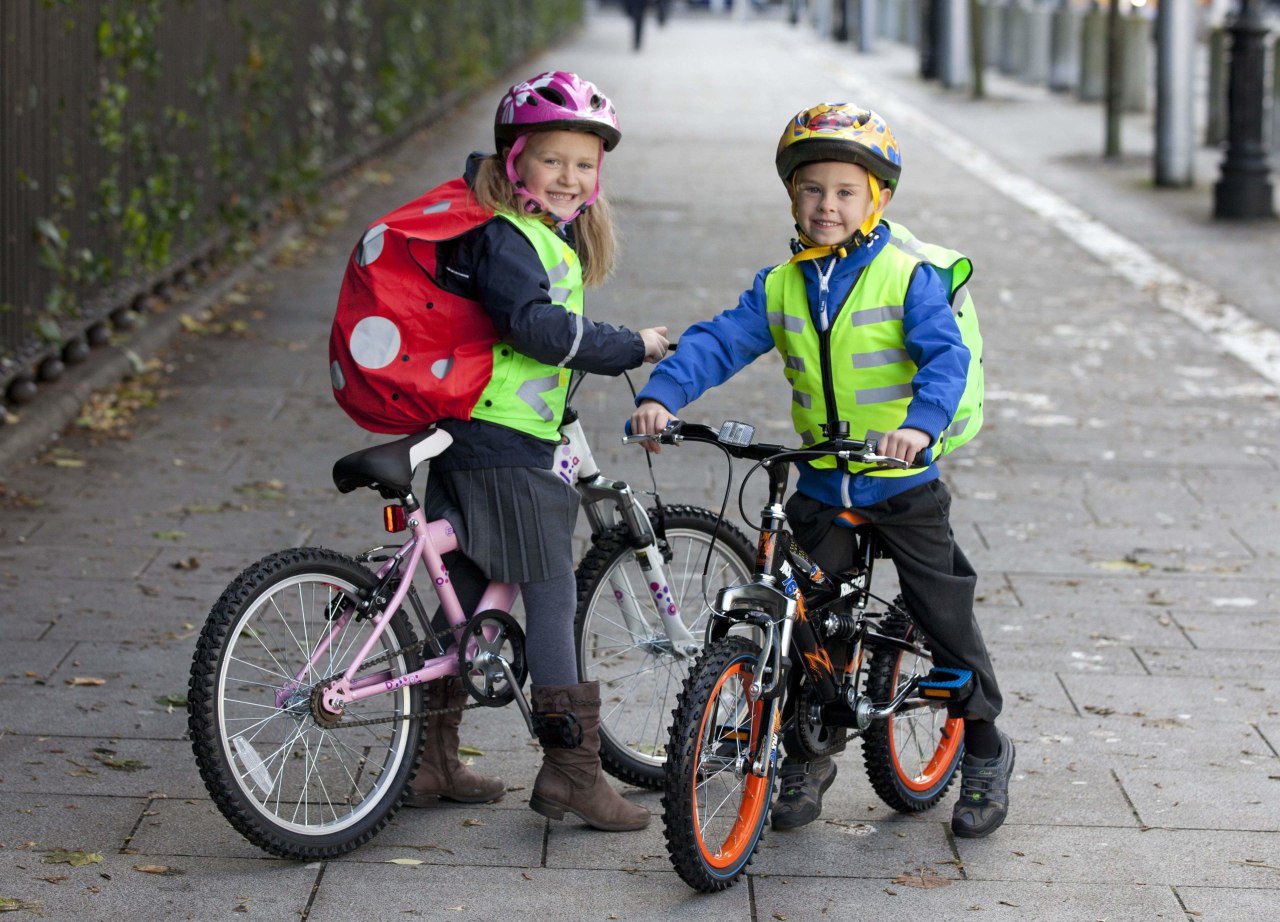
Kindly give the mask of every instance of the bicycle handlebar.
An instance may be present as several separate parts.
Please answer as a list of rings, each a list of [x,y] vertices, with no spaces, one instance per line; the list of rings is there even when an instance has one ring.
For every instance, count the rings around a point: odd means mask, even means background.
[[[781,445],[751,441],[755,427],[735,421],[725,421],[718,431],[706,425],[673,419],[660,434],[626,435],[622,440],[624,444],[654,441],[664,444],[677,444],[683,440],[717,445],[734,457],[761,462],[767,462],[783,456],[791,460],[832,456],[848,461],[886,468],[902,469],[927,466],[920,463],[910,464],[898,458],[878,454],[876,440],[861,440],[834,438],[807,447],[791,448]],[[625,431],[630,432],[629,420]]]

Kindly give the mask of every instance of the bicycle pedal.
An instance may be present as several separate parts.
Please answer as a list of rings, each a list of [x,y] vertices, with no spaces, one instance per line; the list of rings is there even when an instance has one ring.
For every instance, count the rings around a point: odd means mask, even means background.
[[[922,696],[939,701],[961,701],[967,698],[973,687],[973,672],[969,670],[934,666],[929,673],[918,681],[917,686]]]

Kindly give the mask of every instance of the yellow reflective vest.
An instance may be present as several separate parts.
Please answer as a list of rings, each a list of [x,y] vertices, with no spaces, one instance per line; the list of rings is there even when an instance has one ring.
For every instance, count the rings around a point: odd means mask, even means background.
[[[547,365],[519,352],[509,344],[499,341],[493,345],[493,374],[472,411],[471,417],[504,426],[546,441],[559,441],[559,428],[565,408],[570,372],[564,365]],[[535,217],[498,213],[519,230],[533,245],[550,282],[550,300],[575,316],[580,325],[583,312],[583,276],[580,258],[570,245],[541,220]],[[572,353],[564,357],[564,364],[572,358]]]
[[[969,441],[981,427],[983,394],[982,342],[976,312],[965,285],[973,273],[970,260],[954,250],[921,242],[899,225],[893,224],[889,241],[860,275],[828,331],[820,334],[813,321],[801,265],[788,263],[774,268],[765,279],[767,320],[775,345],[785,360],[784,373],[792,387],[792,419],[797,432],[806,446],[822,440],[821,425],[838,419],[849,422],[851,439],[877,438],[903,424],[913,394],[912,381],[918,369],[906,351],[903,324],[906,293],[915,268],[924,261],[935,268],[949,291],[952,308],[970,357],[966,386],[956,413],[933,447],[935,459]],[[913,476],[919,471],[878,470],[850,464],[849,471],[884,477]],[[814,468],[836,468],[835,457],[809,462]]]

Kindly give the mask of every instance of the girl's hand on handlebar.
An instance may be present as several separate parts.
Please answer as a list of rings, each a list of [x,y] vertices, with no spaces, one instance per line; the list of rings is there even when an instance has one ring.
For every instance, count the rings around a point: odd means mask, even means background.
[[[644,363],[655,363],[661,360],[667,353],[669,345],[667,335],[668,328],[664,326],[641,329],[639,333],[643,341],[645,350],[644,355]]]
[[[878,441],[877,450],[881,455],[897,458],[910,465],[914,463],[918,454],[929,447],[933,440],[926,432],[912,428],[904,428],[886,432]]]
[[[643,400],[629,419],[631,436],[658,435],[676,418],[663,404],[652,400]],[[656,440],[646,440],[641,443],[651,453],[660,453],[661,447]]]

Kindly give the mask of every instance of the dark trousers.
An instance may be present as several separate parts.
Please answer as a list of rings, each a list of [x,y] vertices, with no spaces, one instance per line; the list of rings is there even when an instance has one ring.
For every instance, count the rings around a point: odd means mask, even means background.
[[[873,505],[854,510],[868,521],[896,566],[905,607],[928,641],[936,666],[971,669],[976,683],[971,698],[951,712],[956,716],[992,722],[1001,711],[1002,699],[990,657],[974,614],[976,574],[955,541],[949,522],[950,494],[943,482],[934,480]],[[853,530],[833,520],[842,512],[796,492],[786,504],[786,513],[797,542],[825,569],[836,574],[847,570],[852,563],[855,543]]]

